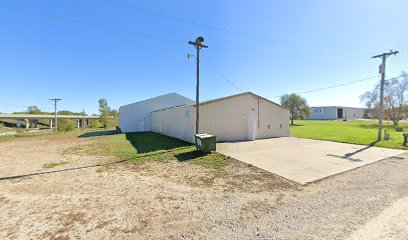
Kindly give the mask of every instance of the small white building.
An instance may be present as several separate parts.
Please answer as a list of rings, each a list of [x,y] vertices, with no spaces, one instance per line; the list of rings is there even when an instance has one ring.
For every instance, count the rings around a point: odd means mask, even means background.
[[[163,95],[145,100],[122,106],[119,109],[119,126],[122,132],[130,132],[151,131],[152,129],[151,125],[152,121],[151,113],[154,111],[165,108],[181,106],[194,104],[195,102],[192,100],[176,93],[170,93]]]
[[[335,119],[351,120],[356,119],[363,118],[366,109],[364,108],[346,107],[336,106],[325,106],[321,107],[311,107],[311,116],[305,119],[312,120],[337,120]]]
[[[289,136],[289,111],[278,104],[250,92],[240,94],[200,103],[200,119],[199,132],[212,134],[217,136],[217,142],[228,141],[241,141],[277,137]],[[152,131],[158,133],[189,142],[194,143],[196,111],[196,106],[193,104],[186,106],[172,107],[165,109],[157,110],[152,113]]]

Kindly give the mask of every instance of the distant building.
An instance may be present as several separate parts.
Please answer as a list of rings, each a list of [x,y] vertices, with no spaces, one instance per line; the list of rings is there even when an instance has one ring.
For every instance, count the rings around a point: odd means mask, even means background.
[[[346,107],[336,106],[324,106],[320,107],[311,107],[311,116],[305,119],[312,120],[337,120],[335,119],[351,120],[356,119],[363,118],[366,109],[364,108]]]

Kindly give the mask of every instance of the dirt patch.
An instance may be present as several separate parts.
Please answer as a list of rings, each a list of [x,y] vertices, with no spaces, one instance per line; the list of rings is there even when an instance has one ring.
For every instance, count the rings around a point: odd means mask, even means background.
[[[0,239],[26,238],[73,239],[79,238],[94,239],[249,239],[259,238],[280,239],[342,239],[386,208],[397,199],[408,194],[408,162],[405,155],[400,159],[391,159],[358,169],[306,186],[302,186],[233,159],[228,160],[226,167],[220,170],[176,160],[166,161],[144,161],[137,165],[121,162],[108,155],[96,153],[92,150],[104,137],[77,138],[73,135],[64,135],[19,140],[0,143],[1,174],[0,189]],[[45,170],[43,165],[62,161],[68,163]]]

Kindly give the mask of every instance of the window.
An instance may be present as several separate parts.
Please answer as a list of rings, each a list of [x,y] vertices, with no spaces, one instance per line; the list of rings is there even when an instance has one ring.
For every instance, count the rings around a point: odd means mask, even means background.
[[[186,111],[185,112],[185,118],[189,118],[190,116],[190,111],[188,110]]]

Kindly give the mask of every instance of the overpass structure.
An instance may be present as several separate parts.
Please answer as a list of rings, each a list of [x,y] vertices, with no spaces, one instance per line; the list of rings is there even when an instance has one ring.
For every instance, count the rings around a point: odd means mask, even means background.
[[[54,127],[53,120],[54,122],[55,115],[51,115],[31,114],[0,114],[0,120],[17,120],[16,125],[19,129],[20,126],[21,128],[22,122],[25,122],[25,128],[27,129],[31,127],[36,128],[39,120],[48,120],[49,122],[49,127],[52,128]],[[88,120],[99,119],[102,117],[98,116],[76,115],[57,115],[57,119],[67,119],[76,120],[77,124],[77,128],[84,127],[88,126]]]

